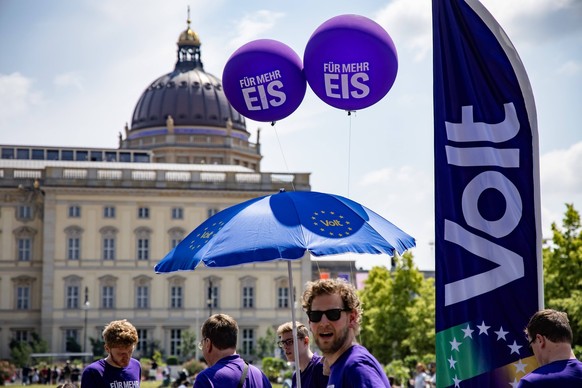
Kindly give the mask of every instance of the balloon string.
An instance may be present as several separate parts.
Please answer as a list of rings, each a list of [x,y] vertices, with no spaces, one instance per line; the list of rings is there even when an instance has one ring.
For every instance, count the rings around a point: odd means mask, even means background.
[[[283,160],[285,167],[287,173],[290,174],[290,172],[285,156],[280,139],[278,133],[276,125],[276,121],[273,121],[271,124],[274,130],[276,137],[280,150]],[[294,180],[291,180],[292,191],[295,191]]]
[[[356,113],[354,112],[356,111],[347,111],[349,119],[348,124],[348,151],[347,164],[348,162],[347,171],[347,196],[349,199],[350,195],[350,184],[351,162],[351,145],[352,123],[352,112]]]

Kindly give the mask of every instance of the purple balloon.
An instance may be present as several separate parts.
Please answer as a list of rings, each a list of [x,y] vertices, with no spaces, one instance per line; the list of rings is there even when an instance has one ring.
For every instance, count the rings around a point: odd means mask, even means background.
[[[304,70],[307,81],[311,88],[318,97],[331,106],[346,110],[357,110],[371,106],[383,98],[391,88],[395,80],[398,66],[397,54],[393,41],[385,29],[372,20],[359,15],[348,14],[334,17],[328,20],[318,27],[312,35],[307,43],[304,55]]]
[[[250,119],[263,122],[272,122],[285,118],[296,110],[304,98],[307,87],[300,57],[288,46],[278,41],[267,39],[261,39],[247,43],[235,51],[228,60],[223,71],[222,80],[225,94],[231,105],[240,113]]]

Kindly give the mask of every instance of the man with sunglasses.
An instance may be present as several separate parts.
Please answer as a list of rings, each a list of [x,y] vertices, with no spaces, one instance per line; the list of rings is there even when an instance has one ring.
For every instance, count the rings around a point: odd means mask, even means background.
[[[582,362],[577,360],[572,350],[573,334],[566,313],[550,309],[546,309],[537,312],[532,316],[525,330],[526,336],[536,359],[540,366],[520,380],[518,387],[582,387]]]
[[[302,298],[302,307],[306,312],[309,319],[309,325],[315,341],[322,353],[325,360],[324,364],[329,367],[329,374],[328,387],[339,388],[390,387],[389,381],[380,364],[370,353],[367,349],[356,342],[356,338],[359,333],[362,313],[362,307],[354,286],[343,279],[321,279],[313,282],[308,282]]]
[[[265,374],[255,366],[247,364],[236,352],[238,337],[238,325],[235,319],[226,314],[214,314],[205,321],[201,329],[201,340],[198,345],[209,367],[200,372],[195,379],[194,388],[230,387],[261,388],[266,387],[271,388],[272,386]]]
[[[277,332],[279,339],[278,345],[283,351],[286,357],[289,362],[295,362],[296,368],[300,369],[301,388],[323,388],[327,387],[328,377],[323,374],[322,356],[313,353],[310,348],[310,341],[308,329],[302,324],[296,321],[296,326],[298,343],[299,361],[295,360],[293,332],[293,327],[292,322],[286,322],[278,327]],[[297,387],[296,372],[292,374],[292,388]]]

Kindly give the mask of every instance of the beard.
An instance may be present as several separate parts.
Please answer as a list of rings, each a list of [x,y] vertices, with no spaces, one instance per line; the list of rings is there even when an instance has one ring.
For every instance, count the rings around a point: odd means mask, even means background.
[[[334,334],[332,342],[324,342],[319,335],[315,337],[315,341],[318,347],[323,355],[330,355],[335,353],[342,348],[348,339],[349,333],[349,327],[345,326],[339,332]]]

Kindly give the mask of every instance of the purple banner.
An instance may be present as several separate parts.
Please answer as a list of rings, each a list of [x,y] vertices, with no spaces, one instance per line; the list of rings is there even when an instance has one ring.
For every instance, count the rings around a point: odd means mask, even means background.
[[[543,305],[538,139],[535,103],[527,75],[515,49],[501,27],[478,0],[433,0],[435,203],[437,377],[437,387],[503,387],[516,386],[519,379],[537,366],[523,332],[530,316]]]

